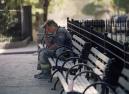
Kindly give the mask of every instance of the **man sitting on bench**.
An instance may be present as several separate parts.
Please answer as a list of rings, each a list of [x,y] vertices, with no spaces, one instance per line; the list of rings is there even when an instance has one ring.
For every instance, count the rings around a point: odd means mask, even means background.
[[[71,36],[68,31],[64,28],[63,27],[59,27],[56,22],[52,20],[47,20],[43,27],[44,29],[45,27],[45,32],[44,39],[46,47],[41,49],[39,52],[39,59],[38,63],[40,64],[38,64],[40,68],[39,70],[41,70],[41,73],[35,75],[34,77],[40,79],[48,79],[50,76],[50,64],[48,60],[48,57],[54,57],[56,56],[54,52],[54,50],[61,46],[65,46],[71,48],[72,46],[72,41]],[[59,49],[58,54],[61,53],[62,50],[60,50]]]

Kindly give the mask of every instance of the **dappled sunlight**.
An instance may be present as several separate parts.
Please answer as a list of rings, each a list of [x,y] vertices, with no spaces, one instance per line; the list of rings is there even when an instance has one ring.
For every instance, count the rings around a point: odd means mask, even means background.
[[[6,49],[0,49],[0,54],[6,52]]]

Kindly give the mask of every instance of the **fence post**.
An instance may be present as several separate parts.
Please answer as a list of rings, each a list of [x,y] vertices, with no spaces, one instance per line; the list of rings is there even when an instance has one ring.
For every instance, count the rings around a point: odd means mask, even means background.
[[[127,42],[125,42],[124,45],[124,57],[125,61],[128,61],[129,63],[129,57],[128,59],[129,56],[129,52],[128,54],[129,50],[129,43]]]
[[[31,6],[29,5],[25,6],[22,6],[21,11],[21,23],[22,27],[21,25],[22,29],[22,33],[21,31],[22,39],[29,37],[32,39],[32,19]]]

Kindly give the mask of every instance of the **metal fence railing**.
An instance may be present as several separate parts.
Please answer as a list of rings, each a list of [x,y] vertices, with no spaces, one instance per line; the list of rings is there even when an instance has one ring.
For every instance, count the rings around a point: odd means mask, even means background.
[[[88,24],[88,25],[85,23],[89,23],[89,19],[88,22],[86,21],[71,20],[67,19],[67,27],[71,34],[71,35],[76,34],[82,38],[86,41],[90,42],[92,45],[92,46],[96,47],[100,50],[107,55],[112,58],[115,58],[115,61],[118,62],[129,63],[129,42],[127,41],[123,43],[121,43],[115,40],[111,37],[110,38],[108,34],[113,34],[118,37],[117,33],[118,34],[124,34],[125,30],[123,33],[122,31],[120,32],[116,31],[115,33],[107,30],[105,27],[107,24],[106,25],[104,21],[103,24],[105,25],[98,24],[100,25],[96,25],[96,28],[95,25],[96,24],[98,23],[96,21],[90,20],[91,24],[93,21],[93,25]],[[128,36],[128,35],[129,34],[125,35],[125,38],[129,37]],[[127,30],[126,32],[128,32]]]
[[[126,43],[127,41],[129,44],[129,22],[128,20],[122,21],[121,20],[117,22],[116,22],[109,20],[87,20],[85,21],[81,21],[80,24],[81,22],[83,26],[88,28],[92,28],[94,30],[98,32],[105,33],[107,33],[107,36],[113,40],[118,42],[122,44]]]

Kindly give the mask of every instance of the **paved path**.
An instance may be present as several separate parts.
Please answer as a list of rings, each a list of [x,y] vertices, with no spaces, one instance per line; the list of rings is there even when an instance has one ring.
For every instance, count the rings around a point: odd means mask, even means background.
[[[20,48],[10,49],[0,49],[0,54],[13,54],[26,53],[32,53],[36,51],[37,51],[38,48],[37,47],[34,43],[30,43],[29,45],[28,43],[28,46]]]
[[[39,71],[36,70],[37,60],[37,55],[35,54],[11,54],[9,55],[0,55],[0,94],[59,94],[59,90],[57,91],[52,91],[51,88],[53,84],[52,83],[48,83],[48,80],[43,80],[35,79],[33,76],[39,72]],[[21,49],[20,51],[22,51]]]

